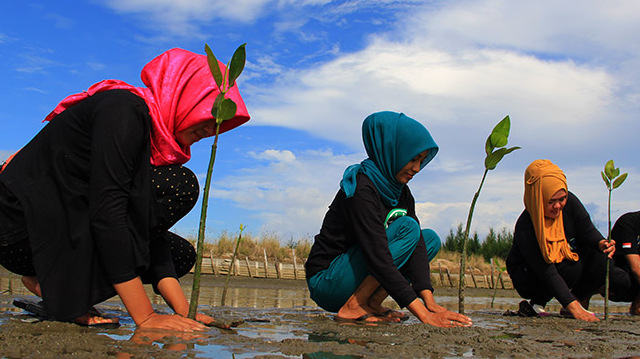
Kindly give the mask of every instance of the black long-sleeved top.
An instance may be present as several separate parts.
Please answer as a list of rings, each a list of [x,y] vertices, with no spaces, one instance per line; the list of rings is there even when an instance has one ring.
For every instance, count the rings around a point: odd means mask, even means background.
[[[387,213],[394,208],[407,209],[407,215],[419,222],[415,213],[415,201],[408,187],[404,187],[398,205],[394,207],[385,206],[373,182],[365,174],[358,174],[356,191],[353,197],[347,199],[343,191],[339,189],[325,217],[319,234],[315,236],[315,240],[305,265],[307,278],[311,278],[320,271],[328,268],[333,259],[347,251],[352,245],[359,244],[363,251],[369,271],[389,294],[401,307],[405,307],[417,298],[417,294],[425,289],[433,291],[430,276],[429,262],[425,243],[422,237],[413,253],[401,271],[395,266],[388,246],[384,223]],[[403,275],[407,275],[411,283]]]
[[[110,90],[93,95],[59,114],[38,133],[15,157],[2,173],[0,179],[18,198],[24,211],[36,270],[48,313],[56,320],[71,320],[85,314],[91,306],[116,294],[112,284],[124,282],[144,273],[158,280],[167,276],[175,276],[175,271],[165,266],[147,271],[150,261],[150,245],[149,230],[153,224],[153,194],[150,181],[150,117],[148,108],[143,99],[126,90]],[[151,252],[166,254],[170,251],[157,248]],[[159,239],[155,245],[163,247],[166,243]],[[155,258],[154,262],[167,263],[166,259]]]
[[[555,265],[546,262],[543,258],[529,213],[525,209],[518,219],[515,228],[512,247],[507,258],[507,268],[519,266],[527,266],[542,282],[547,284],[555,298],[565,307],[575,299],[566,283],[557,271]],[[561,213],[563,219],[565,236],[568,241],[575,243],[576,248],[593,248],[598,249],[598,242],[604,238],[593,224],[588,213],[580,201],[573,193],[569,192],[567,202]]]

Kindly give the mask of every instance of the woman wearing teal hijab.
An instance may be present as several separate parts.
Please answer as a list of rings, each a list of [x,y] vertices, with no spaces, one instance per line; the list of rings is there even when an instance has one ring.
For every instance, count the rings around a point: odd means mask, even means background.
[[[390,295],[401,308],[405,307],[422,322],[442,327],[463,326],[472,325],[468,317],[445,309],[435,303],[430,277],[429,263],[439,251],[440,239],[434,231],[429,229],[421,230],[415,211],[415,202],[407,184],[438,152],[438,147],[426,128],[415,120],[401,113],[386,111],[372,114],[364,120],[362,128],[363,141],[368,157],[359,164],[352,165],[345,170],[338,192],[328,210],[305,265],[311,298],[324,309],[336,313],[335,320],[353,322],[399,321],[409,318],[402,313],[382,306],[383,300]]]

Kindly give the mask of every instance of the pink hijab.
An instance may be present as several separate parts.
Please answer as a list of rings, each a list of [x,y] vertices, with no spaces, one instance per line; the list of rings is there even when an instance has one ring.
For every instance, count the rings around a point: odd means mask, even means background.
[[[194,125],[213,119],[211,109],[215,98],[220,92],[209,69],[206,55],[196,54],[182,49],[174,48],[163,53],[145,65],[141,73],[141,78],[146,87],[136,87],[119,80],[105,80],[93,85],[86,91],[66,97],[44,120],[49,121],[64,110],[98,92],[115,89],[125,89],[143,98],[148,106],[152,120],[151,127],[151,164],[158,166],[187,163],[191,156],[189,146],[183,146],[176,141],[175,134]],[[225,97],[233,100],[237,105],[236,115],[231,119],[221,124],[220,133],[236,128],[251,119],[236,84],[227,93]],[[223,74],[226,68],[223,63],[218,63]]]

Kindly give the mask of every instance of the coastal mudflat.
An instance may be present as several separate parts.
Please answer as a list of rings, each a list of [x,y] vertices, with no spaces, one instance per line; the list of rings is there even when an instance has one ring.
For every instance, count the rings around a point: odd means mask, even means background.
[[[119,300],[111,300],[97,306],[104,314],[120,317],[122,326],[117,329],[84,328],[73,324],[38,321],[12,305],[13,298],[32,298],[20,287],[18,278],[14,276],[8,286],[7,277],[0,275],[3,279],[0,298],[0,358],[52,358],[69,357],[94,359],[105,357],[130,358],[152,357],[157,358],[256,358],[358,358],[365,357],[388,358],[444,358],[467,357],[494,358],[512,357],[519,358],[541,357],[574,358],[624,358],[640,356],[640,319],[626,314],[627,304],[612,302],[610,320],[593,323],[587,323],[554,315],[542,318],[525,318],[504,315],[507,310],[515,310],[520,299],[513,290],[498,291],[493,308],[489,308],[494,292],[484,289],[467,289],[466,311],[475,324],[470,328],[441,329],[419,323],[414,317],[403,323],[375,325],[336,323],[330,314],[316,307],[309,297],[303,280],[242,279],[232,278],[226,305],[220,305],[220,296],[225,279],[211,276],[204,278],[200,302],[201,310],[223,321],[244,320],[242,324],[232,330],[211,329],[207,332],[194,334],[142,331],[136,329]],[[436,288],[436,300],[453,310],[457,310],[457,291],[450,288]],[[156,310],[171,313],[159,298],[152,297]],[[601,300],[594,297],[591,308],[602,318]],[[186,292],[190,290],[189,278],[183,281]],[[558,307],[552,305],[549,309],[557,312]]]

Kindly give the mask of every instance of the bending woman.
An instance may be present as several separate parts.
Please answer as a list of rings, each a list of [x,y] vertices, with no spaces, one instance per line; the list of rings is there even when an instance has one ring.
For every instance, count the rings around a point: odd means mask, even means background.
[[[84,92],[67,97],[46,118],[48,124],[4,166],[0,176],[0,264],[12,272],[22,275],[27,288],[42,298],[49,319],[87,324],[98,324],[116,320],[89,314],[91,307],[117,294],[138,327],[192,331],[205,329],[202,324],[186,318],[189,306],[177,279],[189,271],[195,261],[195,250],[185,239],[167,231],[196,204],[199,184],[192,172],[180,165],[190,160],[190,144],[214,134],[215,122],[210,111],[219,91],[210,72],[206,56],[179,49],[172,49],[160,55],[145,66],[140,76],[147,87],[139,88],[117,80],[106,80],[96,84]],[[155,314],[142,283],[150,283],[178,315]],[[222,131],[230,130],[250,119],[236,87],[228,94],[238,105],[236,116],[222,125]],[[207,323],[214,319],[198,313],[195,319]]]
[[[421,230],[415,211],[415,202],[407,184],[437,153],[438,147],[427,130],[423,125],[401,113],[379,112],[366,117],[362,127],[364,145],[369,158],[346,169],[338,191],[324,219],[320,232],[316,237],[305,266],[311,298],[321,307],[328,311],[337,313],[335,319],[345,321],[399,321],[407,316],[382,306],[383,301],[389,294],[401,308],[407,307],[421,322],[443,327],[472,325],[470,319],[463,315],[449,311],[435,303],[430,277],[429,263],[439,251],[440,239],[432,229]]]
[[[547,160],[536,160],[529,165],[525,172],[525,180],[524,199],[525,209],[518,219],[515,228],[512,247],[506,261],[507,269],[515,288],[522,297],[529,300],[520,302],[519,313],[528,316],[545,315],[544,307],[554,296],[563,307],[563,312],[567,312],[576,319],[588,321],[598,321],[595,315],[587,310],[590,298],[604,286],[607,257],[611,258],[615,250],[615,243],[606,241],[593,224],[585,208],[576,196],[568,190],[565,175],[556,165]],[[629,285],[628,274],[611,264],[610,279],[610,292],[624,292]]]

